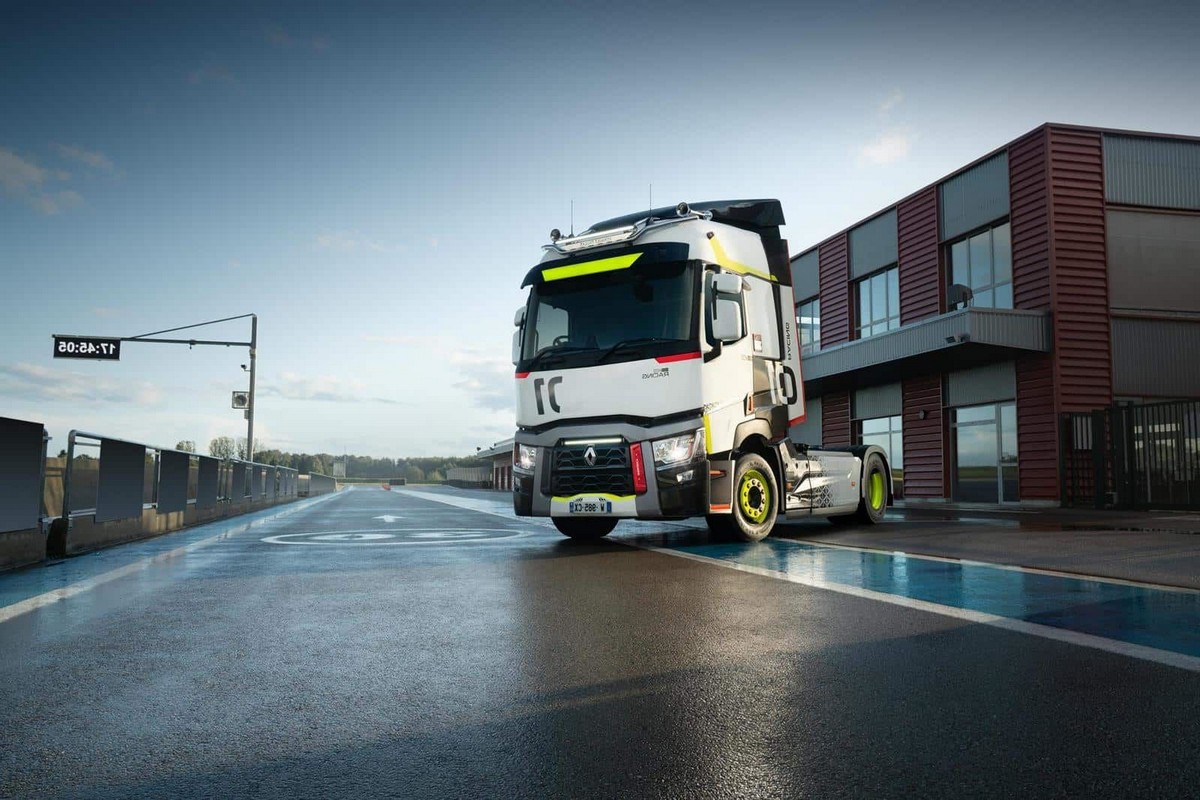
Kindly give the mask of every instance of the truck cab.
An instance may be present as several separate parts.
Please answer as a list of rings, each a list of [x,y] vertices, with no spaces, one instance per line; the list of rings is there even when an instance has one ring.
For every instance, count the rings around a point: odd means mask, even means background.
[[[571,237],[552,231],[541,260],[524,277],[529,299],[514,317],[513,352],[517,392],[517,430],[514,440],[514,510],[520,516],[549,516],[562,533],[579,539],[610,534],[620,519],[676,519],[703,515],[714,532],[756,542],[770,533],[778,519],[817,515],[879,521],[892,494],[886,453],[875,447],[831,449],[792,443],[787,430],[806,418],[787,243],[779,236],[784,214],[777,200],[737,200],[677,205],[609,219]]]

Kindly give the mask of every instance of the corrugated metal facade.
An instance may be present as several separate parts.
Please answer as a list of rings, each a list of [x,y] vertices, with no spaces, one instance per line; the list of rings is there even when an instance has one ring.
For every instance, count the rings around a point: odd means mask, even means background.
[[[940,209],[941,237],[943,241],[952,239],[1006,216],[1009,212],[1009,180],[1008,155],[1005,151],[943,182],[940,188]]]
[[[1050,127],[1049,131],[1051,247],[1051,271],[1056,362],[1055,378],[1058,411],[1084,411],[1106,406],[1112,402],[1111,359],[1107,282],[1103,160],[1099,133]]]
[[[805,301],[818,295],[820,290],[819,255],[817,249],[791,260],[791,266],[794,298],[797,303]]]
[[[935,351],[967,346],[990,345],[1012,349],[1048,352],[1051,348],[1052,330],[1047,312],[1020,311],[970,307],[932,318],[883,334],[857,340],[840,347],[823,349],[806,357],[804,375],[806,380],[813,380]]]
[[[853,419],[868,419],[898,415],[901,414],[903,406],[902,387],[900,383],[893,383],[863,389],[859,389],[854,392],[852,407]]]
[[[1193,354],[1200,353],[1200,322],[1176,320],[1132,319],[1117,318],[1112,321],[1113,367],[1113,390],[1116,395],[1132,397],[1181,398],[1200,397],[1200,369]]]
[[[884,213],[856,227],[849,232],[850,262],[851,278],[860,278],[885,267],[892,265],[897,261],[897,216],[895,208]]]
[[[1044,127],[1015,142],[1010,148],[1011,209],[1010,214],[1012,246],[1014,307],[1024,309],[1049,310],[1051,305],[1049,261],[1050,257],[1050,238],[1048,193],[1047,134]]]
[[[820,300],[821,314],[821,347],[826,348],[849,341],[851,328],[849,290],[848,237],[844,234],[828,241],[819,247]]]
[[[911,498],[947,498],[945,464],[943,456],[945,436],[942,381],[939,375],[920,377],[903,381],[903,432],[905,496]],[[926,418],[920,418],[923,411]]]
[[[846,392],[837,392],[827,394],[822,397],[822,439],[821,444],[827,446],[843,446],[851,444],[850,413],[850,395]]]
[[[946,406],[951,407],[959,407],[1011,400],[1016,397],[1016,380],[1013,362],[999,362],[970,369],[951,372],[946,377]]]
[[[1058,474],[1058,416],[1055,410],[1055,400],[1053,360],[1051,356],[1019,359],[1016,363],[1019,497],[1023,500],[1055,500],[1059,497]]]
[[[1200,215],[1110,208],[1106,215],[1107,252],[1110,308],[1117,309],[1165,310],[1200,313]]]
[[[1179,209],[1200,210],[1200,142],[1182,140],[1113,134],[1103,134],[1104,155],[1105,197],[1109,203]]]
[[[929,188],[899,204],[897,211],[897,219],[901,324],[905,325],[923,318],[941,313],[945,294],[945,274],[940,267],[937,202],[937,187]]]

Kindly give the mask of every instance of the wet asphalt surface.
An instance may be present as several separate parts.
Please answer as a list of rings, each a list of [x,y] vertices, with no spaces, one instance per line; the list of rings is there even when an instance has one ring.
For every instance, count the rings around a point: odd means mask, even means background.
[[[414,493],[359,488],[0,623],[0,797],[188,797],[934,797],[1195,797],[1200,783],[1200,674],[609,542],[581,545],[540,524],[452,507]]]

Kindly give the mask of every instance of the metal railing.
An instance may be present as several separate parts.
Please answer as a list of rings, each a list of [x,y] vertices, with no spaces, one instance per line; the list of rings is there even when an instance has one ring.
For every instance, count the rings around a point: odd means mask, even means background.
[[[1141,509],[1200,509],[1200,400],[1184,400],[1140,405],[1122,404],[1089,412],[1062,414],[1060,430],[1060,485],[1063,505]]]
[[[73,429],[69,434],[63,477],[61,516],[94,514],[99,522],[137,516],[146,508],[158,507],[165,488],[178,497],[181,478],[180,472],[163,473],[164,459],[173,461],[188,460],[182,479],[187,505],[206,507],[222,502],[229,503],[297,496],[296,470],[272,465],[214,457]],[[99,447],[99,458],[76,452]],[[211,475],[215,463],[217,481],[202,479]],[[242,486],[235,486],[235,474],[243,475]],[[170,510],[181,510],[176,502]]]

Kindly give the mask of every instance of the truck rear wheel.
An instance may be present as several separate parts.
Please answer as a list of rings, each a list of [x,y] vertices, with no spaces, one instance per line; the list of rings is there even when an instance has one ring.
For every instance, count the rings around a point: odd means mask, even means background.
[[[587,540],[599,539],[609,534],[615,527],[618,521],[614,518],[588,518],[552,517],[553,522],[556,528],[563,534],[574,539]]]
[[[887,478],[883,459],[876,453],[872,453],[868,458],[864,466],[862,484],[863,493],[856,516],[859,522],[870,524],[876,524],[882,521],[886,510],[887,500]]]
[[[734,534],[743,541],[754,542],[762,540],[771,532],[776,521],[778,506],[778,491],[774,473],[765,459],[757,454],[748,453],[737,459],[735,472],[733,506],[730,517]]]

